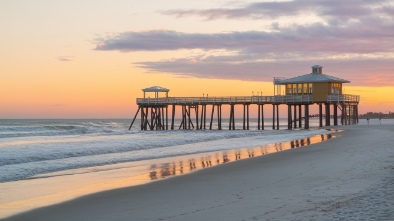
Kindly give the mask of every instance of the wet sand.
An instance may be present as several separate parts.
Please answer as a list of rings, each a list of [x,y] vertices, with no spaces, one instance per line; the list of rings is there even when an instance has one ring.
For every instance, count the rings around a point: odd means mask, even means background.
[[[220,165],[188,174],[141,185],[102,192],[82,197],[71,201],[35,210],[12,217],[5,220],[341,220],[393,220],[394,190],[394,125],[357,125],[340,127],[346,131],[335,134],[337,138],[309,146]]]
[[[202,169],[222,164],[245,159],[274,153],[291,149],[303,147],[330,139],[336,137],[324,130],[319,130],[318,134],[308,137],[295,140],[251,147],[247,147],[210,152],[148,160],[128,162],[95,167],[80,168],[37,175],[29,179],[12,182],[0,183],[0,219],[31,210],[64,202],[83,196],[104,191],[125,187],[129,187],[153,182],[170,177],[187,174]]]

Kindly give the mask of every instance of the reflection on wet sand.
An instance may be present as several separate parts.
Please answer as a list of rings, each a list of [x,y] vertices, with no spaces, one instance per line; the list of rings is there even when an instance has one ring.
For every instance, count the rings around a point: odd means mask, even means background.
[[[176,162],[157,164],[153,164],[150,166],[150,170],[149,176],[151,180],[155,180],[168,177],[191,172],[200,169],[211,167],[219,164],[226,163],[243,159],[248,158],[255,157],[277,152],[301,147],[306,146],[324,141],[336,137],[331,134],[324,134],[320,135],[317,135],[307,138],[292,141],[288,142],[284,142],[261,146],[249,148],[245,148],[234,150],[230,150],[221,152],[207,153],[202,155],[199,159],[195,158],[187,159]],[[189,165],[185,168],[184,165]]]
[[[130,162],[123,165],[119,165],[119,169],[111,170],[103,170],[98,172],[82,173],[78,173],[72,176],[55,176],[49,179],[33,179],[20,181],[16,183],[1,183],[0,188],[6,189],[10,189],[10,184],[23,192],[16,195],[13,191],[3,191],[0,200],[0,217],[4,217],[10,215],[44,206],[62,202],[84,195],[111,189],[138,185],[168,177],[189,173],[201,169],[233,161],[254,157],[276,152],[309,145],[327,140],[335,137],[329,134],[327,135],[320,135],[304,139],[251,148],[245,148],[220,152],[216,152],[196,154],[192,156],[181,156],[143,162]],[[28,190],[34,188],[33,192]]]

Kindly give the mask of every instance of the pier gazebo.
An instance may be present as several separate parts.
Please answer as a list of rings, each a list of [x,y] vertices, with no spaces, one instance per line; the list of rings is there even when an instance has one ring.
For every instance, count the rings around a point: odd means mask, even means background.
[[[207,105],[212,107],[209,122],[209,130],[213,128],[214,113],[216,108],[217,122],[217,129],[222,130],[222,105],[230,105],[229,122],[229,130],[235,130],[235,105],[243,105],[243,130],[249,130],[249,105],[257,105],[258,109],[257,114],[258,121],[257,130],[264,130],[264,106],[268,105],[272,105],[272,129],[279,129],[279,105],[288,105],[288,129],[305,127],[305,129],[309,129],[309,117],[319,117],[319,126],[323,127],[323,117],[325,117],[325,126],[331,126],[331,118],[333,118],[333,125],[338,125],[338,110],[340,110],[341,122],[342,125],[358,123],[358,106],[360,98],[359,95],[353,95],[343,94],[342,83],[350,83],[350,81],[324,74],[321,66],[315,64],[312,68],[312,73],[287,79],[281,78],[274,78],[274,96],[268,96],[256,95],[248,96],[209,97],[168,97],[169,89],[158,86],[142,89],[144,94],[143,98],[136,98],[138,109],[129,128],[131,128],[139,112],[141,112],[141,130],[169,130],[168,117],[168,107],[171,106],[171,131],[175,128],[174,120],[177,105],[181,107],[182,119],[178,129],[207,129]],[[317,104],[320,112],[316,115],[309,115],[309,105]],[[146,93],[153,92],[155,96],[146,98]],[[159,97],[159,93],[165,93],[165,97]],[[323,115],[323,106],[324,104],[325,110]],[[334,111],[331,116],[331,109]]]
[[[347,95],[342,93],[342,83],[350,83],[350,81],[324,74],[322,70],[324,68],[319,65],[314,65],[312,68],[312,73],[287,79],[279,78],[274,79],[275,96],[301,96],[303,95],[310,96],[314,103],[319,104],[319,127],[323,126],[322,119],[323,115],[322,110],[323,103],[325,106],[325,116],[326,126],[330,126],[330,105],[333,105],[333,111],[334,125],[337,125],[337,118],[338,116],[337,111],[338,107],[342,112],[341,118],[342,124],[358,123],[358,111],[359,95]],[[282,86],[286,87],[283,94]],[[294,109],[294,113],[296,113],[296,109]]]
[[[168,96],[169,89],[164,88],[159,86],[153,86],[148,88],[142,89],[142,90],[144,94],[144,98],[146,98],[146,93],[152,92],[153,94],[154,92],[154,98],[159,98],[159,93],[161,92],[165,93],[165,97],[169,97]]]

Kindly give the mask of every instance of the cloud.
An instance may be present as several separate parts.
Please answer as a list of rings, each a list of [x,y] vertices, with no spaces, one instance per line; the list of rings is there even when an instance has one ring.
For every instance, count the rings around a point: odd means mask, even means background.
[[[352,85],[375,86],[393,86],[394,80],[392,70],[391,71],[393,59],[376,59],[370,58],[348,59],[318,59],[310,57],[303,59],[294,60],[290,59],[269,61],[264,61],[256,60],[241,62],[231,62],[231,60],[244,60],[236,56],[228,58],[229,62],[223,62],[224,58],[217,59],[216,57],[200,59],[195,57],[184,59],[177,59],[149,62],[141,62],[133,64],[152,72],[170,73],[174,75],[183,77],[185,76],[201,78],[230,79],[249,81],[272,81],[274,77],[283,77],[288,78],[311,73],[311,66],[318,64],[323,66],[323,73],[329,75],[339,77],[351,81]]]
[[[333,27],[317,24],[306,26],[298,26],[290,28],[282,28],[278,27],[276,32],[251,31],[241,32],[217,33],[210,34],[186,33],[167,30],[159,30],[140,32],[125,32],[99,39],[96,46],[95,50],[117,50],[125,52],[136,51],[156,51],[165,50],[196,49],[211,50],[216,49],[239,50],[255,53],[277,53],[294,52],[311,53],[324,51],[326,53],[360,53],[391,52],[394,48],[394,43],[390,37],[394,35],[394,24],[376,24],[373,26],[367,26],[359,24],[348,27]]]
[[[221,33],[188,33],[171,30],[157,30],[121,32],[96,39],[96,50],[118,50],[123,52],[142,51],[151,51],[193,49],[211,50],[215,49],[238,50],[250,53],[274,53],[297,52],[308,53],[324,51],[326,53],[361,53],[392,52],[394,47],[393,38],[394,34],[394,4],[390,5],[388,0],[377,0],[373,1],[367,0],[320,0],[316,1],[304,0],[296,0],[281,2],[260,2],[252,3],[241,8],[225,9],[220,8],[199,10],[173,10],[161,12],[168,15],[175,15],[179,17],[197,15],[209,18],[236,18],[243,17],[247,18],[259,16],[275,18],[292,15],[301,15],[309,11],[320,17],[324,20],[308,24],[295,24],[284,26],[272,19],[271,30],[261,31],[247,31],[241,32],[237,31]]]
[[[392,69],[394,46],[394,7],[389,1],[383,0],[370,1],[366,0],[321,0],[317,1],[303,0],[281,2],[258,2],[235,8],[228,9],[224,8],[183,10],[170,10],[161,13],[178,17],[191,16],[200,16],[209,20],[218,19],[237,19],[242,18],[263,19],[273,19],[290,16],[298,16],[304,13],[313,13],[323,20],[307,24],[295,24],[284,26],[273,20],[270,30],[262,31],[238,31],[215,33],[189,33],[172,30],[161,30],[133,31],[117,33],[96,39],[96,45],[95,50],[115,50],[123,52],[179,50],[183,49],[190,50],[199,49],[202,54],[180,59],[167,59],[159,61],[140,62],[133,64],[150,72],[168,73],[180,76],[189,76],[203,78],[216,78],[248,80],[269,81],[278,76],[289,77],[310,73],[310,66],[317,64],[332,68],[328,73],[351,81],[357,85],[389,85],[394,83]]]
[[[314,13],[323,17],[334,17],[343,21],[357,17],[365,16],[371,14],[374,10],[374,6],[391,2],[388,0],[377,0],[373,1],[367,0],[318,0],[314,1],[306,0],[295,0],[293,1],[283,1],[257,2],[248,4],[243,7],[233,8],[196,9],[177,9],[164,11],[160,12],[165,15],[171,15],[179,17],[194,16],[202,17],[209,20],[222,19],[229,19],[250,18],[254,19],[269,18],[273,18],[273,19],[285,16],[293,16],[305,13]]]
[[[394,46],[392,36],[394,36],[394,13],[390,14],[394,9],[393,5],[384,5],[385,0],[368,1],[364,0],[322,0],[318,1],[298,0],[299,1],[276,2],[265,2],[253,3],[243,8],[233,9],[206,9],[198,12],[203,14],[213,11],[228,10],[225,17],[238,16],[248,16],[258,12],[265,16],[278,17],[301,13],[306,10],[312,10],[322,16],[327,16],[324,22],[318,22],[306,25],[294,24],[290,26],[282,27],[278,22],[273,22],[270,31],[248,31],[240,32],[236,31],[223,33],[188,33],[171,30],[151,30],[138,32],[134,31],[117,33],[96,39],[96,50],[118,50],[123,52],[192,49],[212,50],[217,49],[235,50],[253,54],[291,53],[304,54],[322,53],[327,54],[393,52]],[[197,12],[183,11],[178,10],[180,14],[173,11],[167,13],[180,15],[193,14]],[[235,14],[234,10],[242,10]],[[217,17],[212,15],[208,16]]]
[[[65,62],[63,61],[73,61],[74,57],[72,56],[59,56],[55,58],[59,61]]]
[[[67,105],[64,104],[51,104],[48,106],[55,107],[62,107]]]

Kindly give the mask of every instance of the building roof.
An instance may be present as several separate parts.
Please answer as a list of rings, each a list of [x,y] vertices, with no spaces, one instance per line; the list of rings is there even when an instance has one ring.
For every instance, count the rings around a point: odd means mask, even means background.
[[[320,82],[341,83],[350,83],[350,81],[339,78],[324,74],[321,73],[322,67],[319,65],[315,65],[313,66],[312,67],[313,73],[308,74],[292,78],[286,79],[274,79],[274,83],[277,84],[281,84],[300,83],[313,83]]]
[[[308,74],[292,78],[288,79],[280,80],[278,80],[274,83],[279,84],[299,83],[307,83],[326,82],[345,83],[350,83],[350,81],[335,77],[323,74],[317,73],[310,73],[312,74]]]
[[[154,86],[147,88],[143,89],[142,88],[143,92],[169,92],[169,89],[164,88],[159,86]]]

